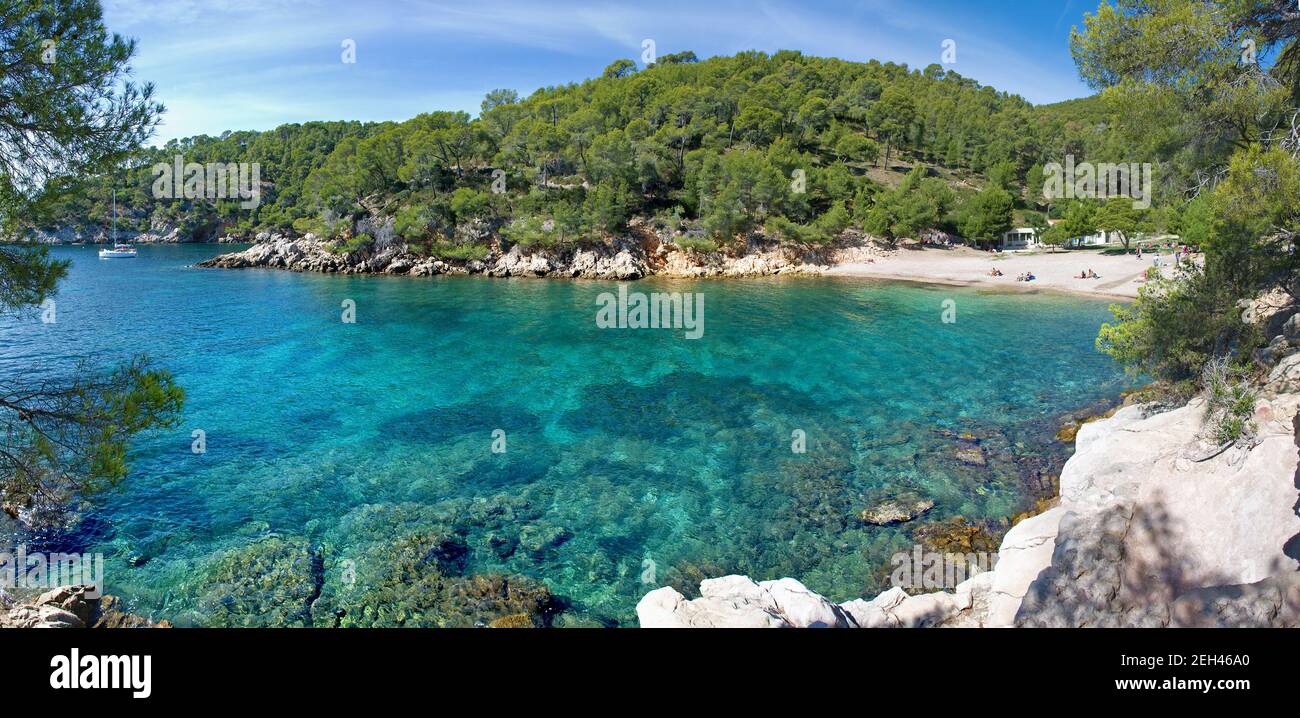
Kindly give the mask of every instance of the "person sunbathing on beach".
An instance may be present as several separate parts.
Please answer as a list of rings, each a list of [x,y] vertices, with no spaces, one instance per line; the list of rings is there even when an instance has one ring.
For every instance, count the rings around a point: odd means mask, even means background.
[[[1089,268],[1087,278],[1092,279],[1099,279],[1099,275],[1093,270]]]

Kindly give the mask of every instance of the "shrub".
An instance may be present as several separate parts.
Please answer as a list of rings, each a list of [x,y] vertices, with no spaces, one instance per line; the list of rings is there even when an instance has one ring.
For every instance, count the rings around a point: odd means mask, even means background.
[[[1207,361],[1219,356],[1246,356],[1261,343],[1260,327],[1244,324],[1234,300],[1222,283],[1211,280],[1201,270],[1194,268],[1173,279],[1157,279],[1147,282],[1140,291],[1138,300],[1130,306],[1113,305],[1111,309],[1116,321],[1102,325],[1096,341],[1097,348],[1115,358],[1131,375],[1146,375],[1173,383],[1196,380]]]
[[[719,246],[715,239],[705,236],[681,236],[683,237],[674,238],[673,242],[681,249],[685,251],[691,251],[699,253],[709,253],[717,251]]]
[[[341,243],[337,243],[332,247],[332,251],[337,254],[350,254],[370,247],[374,241],[370,234],[361,233]]]
[[[1247,381],[1246,369],[1234,365],[1225,357],[1217,357],[1207,362],[1202,372],[1202,385],[1206,400],[1205,407],[1205,419],[1215,440],[1221,445],[1232,444],[1253,434],[1256,428],[1252,419],[1256,398],[1256,394]]]
[[[428,255],[442,259],[459,260],[467,261],[482,260],[489,256],[490,250],[485,244],[468,244],[460,245],[448,242],[434,242],[428,249]]]

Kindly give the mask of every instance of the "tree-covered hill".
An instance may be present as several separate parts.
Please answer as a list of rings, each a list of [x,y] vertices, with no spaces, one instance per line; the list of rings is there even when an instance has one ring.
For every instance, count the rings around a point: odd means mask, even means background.
[[[601,76],[574,84],[543,88],[524,99],[511,89],[489,92],[476,119],[460,112],[430,112],[400,123],[317,122],[170,142],[163,148],[145,150],[115,177],[97,177],[80,192],[44,208],[39,225],[107,224],[109,188],[116,186],[125,226],[139,230],[169,222],[196,236],[294,228],[356,245],[356,220],[375,214],[410,246],[448,257],[469,257],[482,250],[460,227],[486,224],[510,241],[531,245],[591,241],[620,230],[633,215],[696,228],[696,241],[706,248],[727,243],[760,229],[781,240],[805,246],[825,244],[851,225],[890,241],[936,227],[984,241],[1047,208],[1040,197],[1043,163],[1104,148],[1105,110],[1093,99],[1040,108],[933,64],[922,71],[891,63],[857,63],[784,51],[771,55],[755,51],[697,61],[692,52],[675,53],[640,71],[631,60],[616,60]],[[235,199],[212,201],[154,198],[152,166],[180,155],[188,162],[260,162],[261,204],[248,210]]]

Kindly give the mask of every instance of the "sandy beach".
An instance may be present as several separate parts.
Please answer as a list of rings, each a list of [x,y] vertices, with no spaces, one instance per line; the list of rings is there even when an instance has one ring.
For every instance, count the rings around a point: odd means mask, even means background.
[[[985,285],[1012,290],[1048,290],[1135,299],[1146,271],[1152,265],[1152,255],[1146,253],[1140,261],[1135,255],[1107,255],[1095,250],[994,254],[965,247],[900,248],[872,263],[858,262],[841,264],[830,269],[828,275],[855,276],[967,285]],[[1170,255],[1161,255],[1166,277],[1172,274]],[[1016,276],[1029,271],[1036,277],[1032,282],[1017,282]],[[1098,275],[1098,279],[1079,279],[1079,273],[1090,269]],[[994,266],[1002,272],[1002,276],[988,276]]]

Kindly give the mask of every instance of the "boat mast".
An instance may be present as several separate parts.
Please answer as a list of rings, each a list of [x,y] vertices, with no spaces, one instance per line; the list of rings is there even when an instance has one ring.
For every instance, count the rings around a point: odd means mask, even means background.
[[[116,212],[115,191],[115,187],[112,191],[112,214],[111,237],[114,246],[116,246]]]

